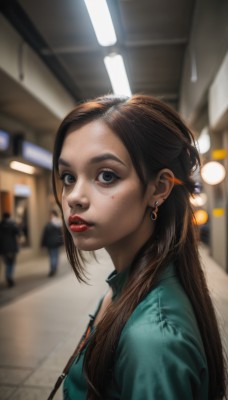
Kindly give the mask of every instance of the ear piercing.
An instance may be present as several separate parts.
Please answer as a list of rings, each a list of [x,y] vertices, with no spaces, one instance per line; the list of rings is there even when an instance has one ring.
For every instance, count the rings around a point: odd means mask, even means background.
[[[154,207],[151,212],[150,215],[151,220],[153,221],[157,220],[158,214],[157,216],[158,212],[158,206],[159,202],[157,200],[154,205]]]

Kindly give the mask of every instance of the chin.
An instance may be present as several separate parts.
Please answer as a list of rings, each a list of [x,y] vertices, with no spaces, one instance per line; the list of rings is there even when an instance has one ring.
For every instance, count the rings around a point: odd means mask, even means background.
[[[86,244],[84,240],[82,244],[82,241],[77,240],[73,240],[75,246],[78,250],[83,251],[95,251],[100,249],[104,247],[102,246],[97,245],[99,244],[92,243],[87,242]]]

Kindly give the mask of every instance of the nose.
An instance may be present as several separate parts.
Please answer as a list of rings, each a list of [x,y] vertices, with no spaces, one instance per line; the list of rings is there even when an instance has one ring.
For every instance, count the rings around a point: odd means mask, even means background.
[[[70,193],[68,193],[67,198],[68,206],[72,209],[80,208],[85,209],[87,209],[89,206],[89,202],[88,189],[85,183],[82,181],[77,180],[77,181],[74,186]]]

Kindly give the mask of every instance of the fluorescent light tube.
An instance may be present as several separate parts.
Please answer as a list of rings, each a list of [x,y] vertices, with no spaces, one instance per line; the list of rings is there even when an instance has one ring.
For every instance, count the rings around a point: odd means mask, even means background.
[[[34,174],[35,172],[35,167],[29,165],[16,161],[11,161],[10,163],[10,167],[15,170],[29,174]]]
[[[104,58],[104,62],[109,76],[114,94],[121,95],[131,96],[131,91],[128,80],[122,56],[118,54],[114,54]]]
[[[107,5],[106,0],[84,0],[86,6],[93,26],[96,36],[98,41],[101,46],[110,46],[115,44],[117,40],[114,28],[109,10]]]

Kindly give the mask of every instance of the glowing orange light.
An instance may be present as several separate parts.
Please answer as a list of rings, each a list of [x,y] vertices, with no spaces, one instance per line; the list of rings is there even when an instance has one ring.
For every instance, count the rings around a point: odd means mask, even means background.
[[[196,210],[194,214],[195,222],[197,225],[201,225],[205,224],[208,220],[208,214],[205,210],[199,209],[200,210]]]

